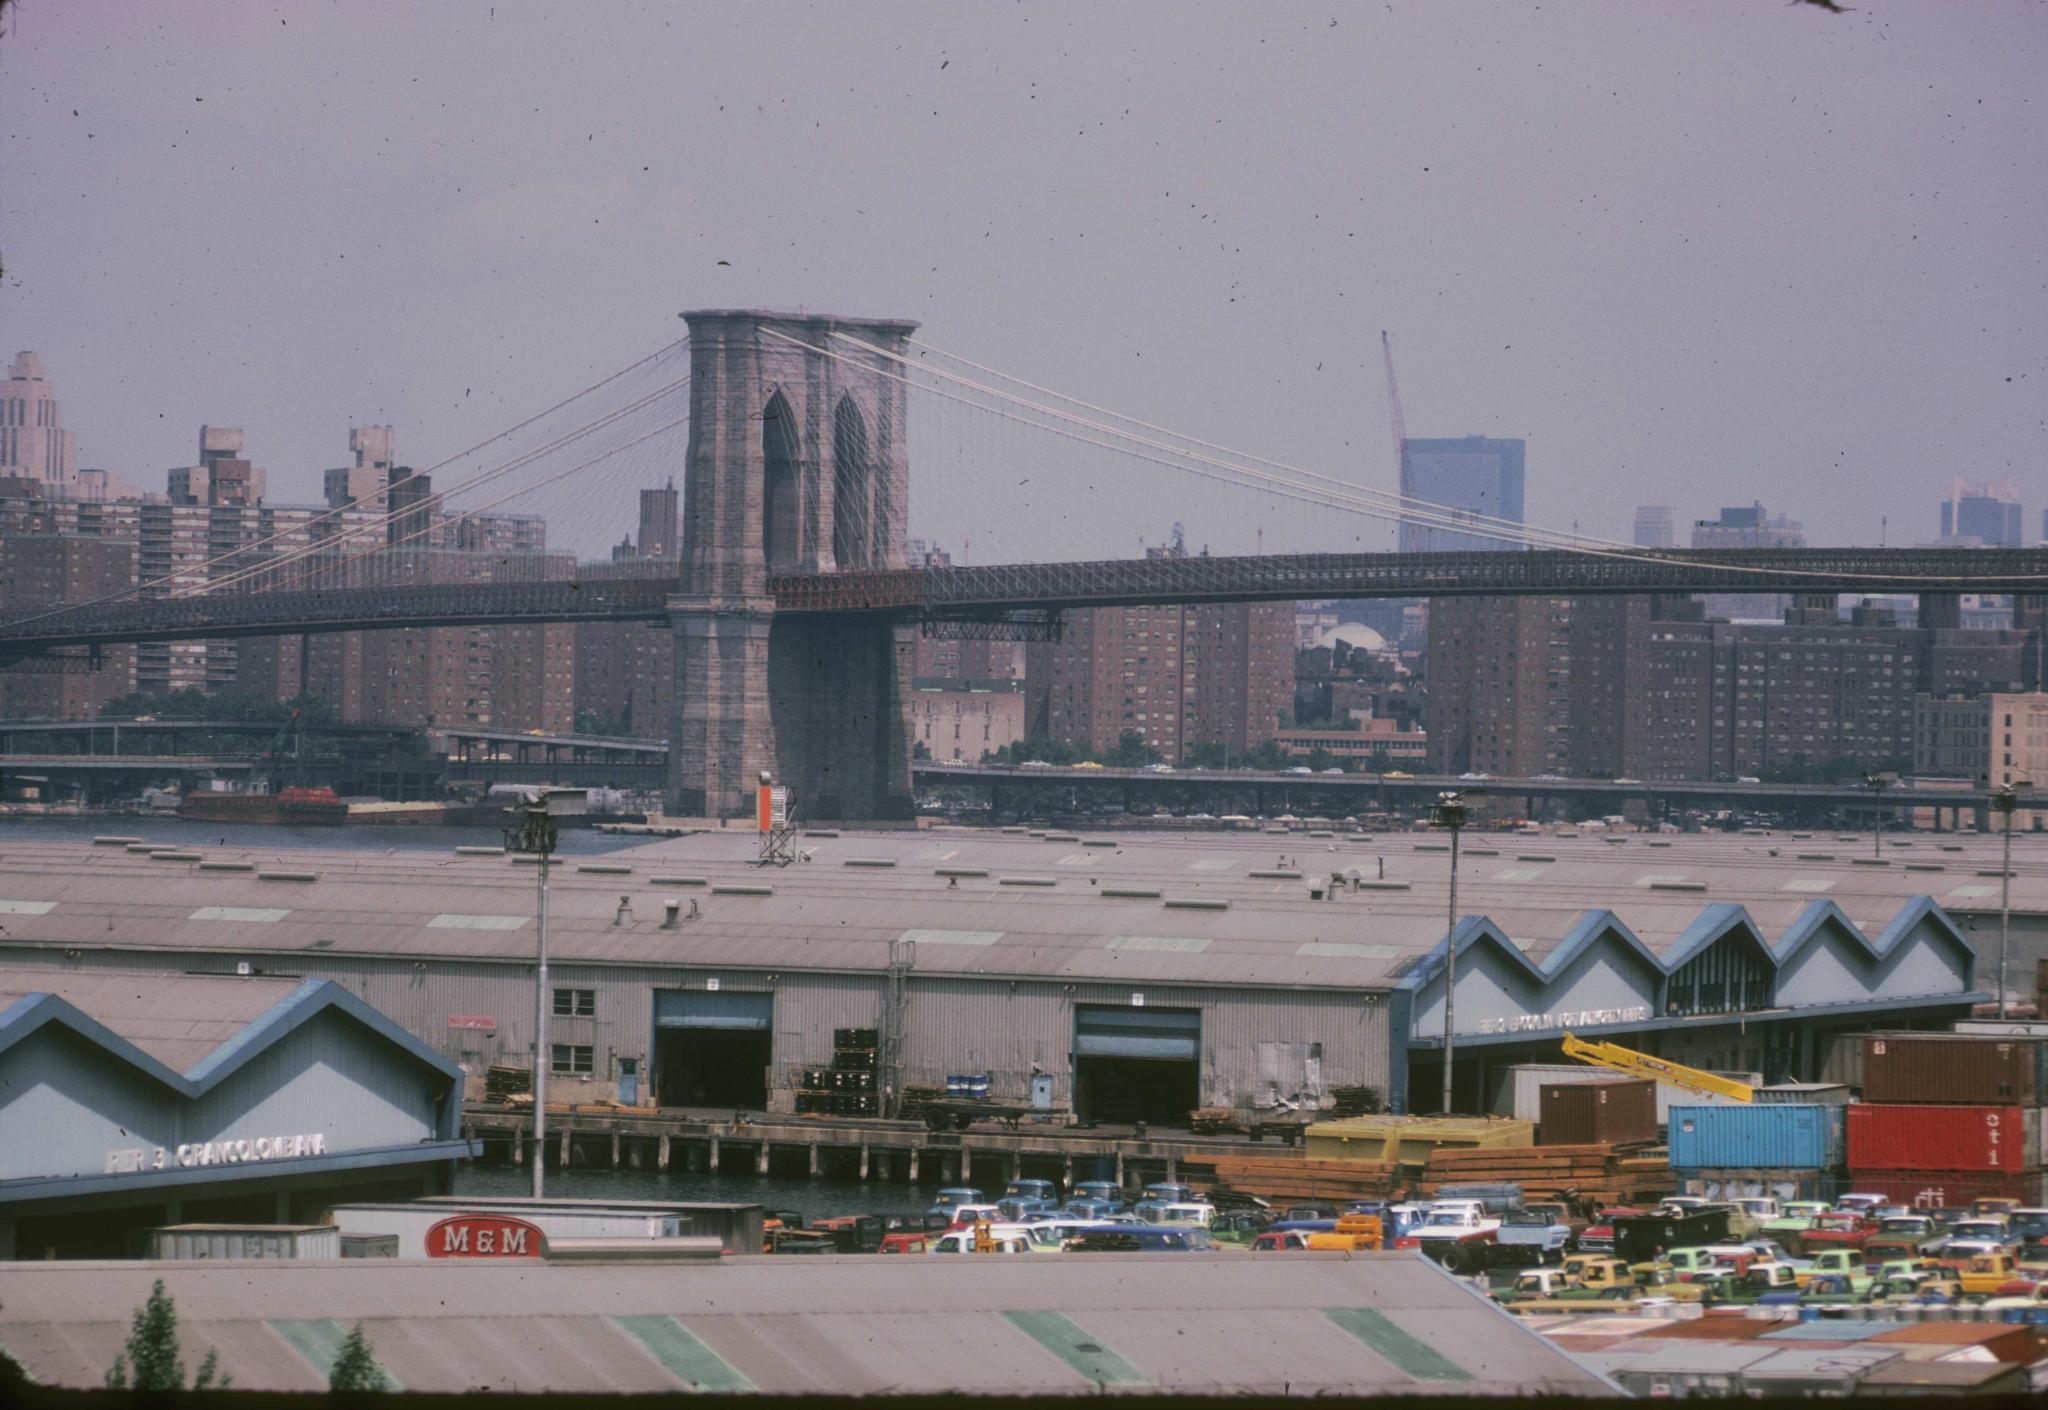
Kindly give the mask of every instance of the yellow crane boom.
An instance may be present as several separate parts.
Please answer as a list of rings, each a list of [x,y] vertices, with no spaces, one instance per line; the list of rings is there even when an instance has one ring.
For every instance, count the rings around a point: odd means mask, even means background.
[[[1738,1102],[1752,1102],[1754,1089],[1747,1084],[1638,1052],[1612,1043],[1581,1040],[1567,1030],[1563,1036],[1563,1054],[1580,1061],[1660,1082],[1699,1094],[1716,1095]]]

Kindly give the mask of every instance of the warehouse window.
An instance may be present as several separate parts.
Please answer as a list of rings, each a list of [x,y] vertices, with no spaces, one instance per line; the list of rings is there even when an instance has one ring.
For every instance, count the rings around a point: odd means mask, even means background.
[[[1674,973],[1669,981],[1667,1013],[1676,1016],[1706,1013],[1737,1012],[1770,1006],[1771,973],[1768,964],[1746,932],[1736,932],[1723,937]]]
[[[586,1017],[595,1016],[594,989],[556,988],[553,992],[553,1013],[558,1016]]]
[[[593,1072],[593,1048],[588,1045],[575,1045],[555,1044],[552,1049],[552,1071],[559,1073],[587,1074]]]

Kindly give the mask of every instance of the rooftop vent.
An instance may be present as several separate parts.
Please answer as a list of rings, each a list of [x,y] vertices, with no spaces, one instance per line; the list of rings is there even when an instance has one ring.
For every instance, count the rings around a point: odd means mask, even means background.
[[[458,857],[493,857],[505,855],[506,850],[503,846],[461,845],[453,849]]]
[[[1413,846],[1415,851],[1420,852],[1444,853],[1449,851],[1449,844],[1423,843],[1417,843]]]
[[[1164,908],[1198,910],[1221,911],[1230,909],[1230,900],[1222,898],[1168,897],[1163,900]]]
[[[1691,892],[1705,892],[1708,888],[1706,882],[1693,880],[1654,880],[1648,883],[1648,889],[1658,891]]]
[[[1369,879],[1361,878],[1352,882],[1354,888],[1360,890],[1398,891],[1411,889],[1411,883],[1406,881],[1379,879]]]
[[[1831,853],[1811,852],[1803,852],[1795,854],[1795,859],[1803,861],[1835,861],[1835,854]]]
[[[774,894],[774,886],[767,884],[743,884],[734,883],[714,885],[710,887],[711,894],[718,895],[751,896],[770,896]]]
[[[622,894],[619,898],[613,923],[614,927],[629,925],[633,920],[630,895]]]
[[[1945,870],[1944,864],[1929,862],[1908,862],[1903,869],[1909,872],[1941,872]]]
[[[197,852],[166,850],[160,850],[150,853],[151,859],[164,861],[187,862],[199,862],[203,855]]]
[[[1248,876],[1254,879],[1292,880],[1299,879],[1304,875],[1300,870],[1287,868],[1250,869]]]
[[[1114,887],[1106,886],[1100,889],[1098,894],[1106,898],[1119,899],[1157,899],[1162,896],[1161,888],[1129,886]]]
[[[1869,858],[1857,857],[1851,859],[1851,864],[1856,866],[1875,867],[1887,867],[1891,864],[1889,859],[1873,857]]]
[[[585,874],[612,875],[630,875],[633,869],[631,865],[610,863],[586,863],[576,865],[577,872]]]
[[[897,864],[896,860],[891,858],[857,857],[843,859],[843,866],[854,868],[894,868]]]
[[[836,839],[841,835],[837,830],[807,829],[804,834],[807,838]]]
[[[255,878],[260,881],[287,882],[313,882],[318,880],[319,873],[307,871],[258,871]]]
[[[251,872],[255,870],[255,863],[246,861],[200,861],[198,869],[206,871],[239,872]]]
[[[1477,847],[1466,847],[1464,850],[1467,855],[1478,857],[1493,857],[1499,855],[1498,850],[1493,848]]]
[[[1030,876],[1000,877],[998,884],[1002,886],[1033,887],[1054,887],[1057,883],[1057,879],[1052,877]]]
[[[696,876],[658,875],[650,878],[652,885],[660,886],[703,887],[709,884],[708,878]]]
[[[964,867],[950,867],[942,866],[934,869],[934,874],[941,877],[960,878],[984,878],[989,875],[988,868]]]
[[[119,845],[132,846],[142,842],[141,838],[127,836],[102,835],[93,837],[93,845],[100,846],[112,846]]]
[[[1558,859],[1555,854],[1530,853],[1518,853],[1516,859],[1521,862],[1541,862],[1545,863],[1554,862]]]

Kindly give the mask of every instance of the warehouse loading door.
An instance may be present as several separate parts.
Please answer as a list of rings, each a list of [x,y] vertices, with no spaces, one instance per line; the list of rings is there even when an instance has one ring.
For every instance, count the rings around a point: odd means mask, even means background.
[[[657,1101],[664,1106],[698,1106],[750,1110],[765,1110],[772,1042],[773,994],[768,992],[725,990],[658,990],[655,994],[655,1072]]]
[[[1190,1111],[1199,1104],[1200,1010],[1080,1005],[1076,1006],[1075,1087],[1077,1111],[1084,1120],[1186,1126]]]

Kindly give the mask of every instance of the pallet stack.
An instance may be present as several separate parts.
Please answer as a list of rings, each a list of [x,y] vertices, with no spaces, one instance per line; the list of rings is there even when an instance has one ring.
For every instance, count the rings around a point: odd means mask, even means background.
[[[880,1094],[878,1084],[878,1029],[848,1028],[834,1030],[834,1062],[830,1069],[804,1069],[796,1095],[797,1114],[849,1116],[871,1116],[880,1115]]]

